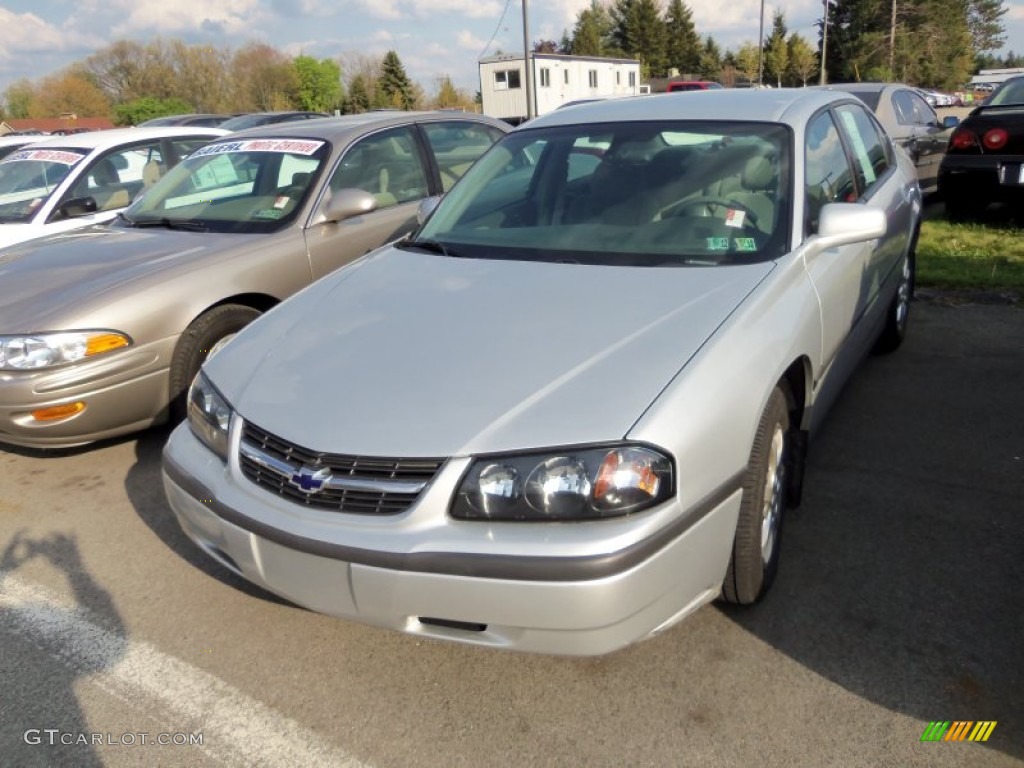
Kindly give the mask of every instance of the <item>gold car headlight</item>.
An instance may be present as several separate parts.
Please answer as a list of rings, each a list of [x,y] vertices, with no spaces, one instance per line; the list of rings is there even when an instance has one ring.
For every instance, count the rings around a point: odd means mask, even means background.
[[[0,370],[17,371],[43,369],[75,362],[132,345],[131,339],[123,333],[107,330],[76,331],[0,336]]]

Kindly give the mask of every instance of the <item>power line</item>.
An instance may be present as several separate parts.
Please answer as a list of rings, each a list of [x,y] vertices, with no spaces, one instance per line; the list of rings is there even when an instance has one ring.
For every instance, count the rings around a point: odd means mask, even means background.
[[[484,56],[501,28],[504,19],[511,1],[512,0],[506,0],[505,5],[494,32],[485,47],[478,56],[478,60]]]

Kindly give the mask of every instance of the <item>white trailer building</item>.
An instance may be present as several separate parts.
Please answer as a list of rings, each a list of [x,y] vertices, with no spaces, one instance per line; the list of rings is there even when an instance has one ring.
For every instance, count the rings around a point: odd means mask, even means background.
[[[585,99],[608,98],[637,95],[649,91],[649,87],[640,85],[640,61],[633,59],[570,56],[558,54],[535,53],[530,56],[533,67],[533,79],[535,102],[534,115],[541,115],[551,111],[568,102]],[[520,55],[496,55],[479,60],[480,88],[483,114],[516,123],[527,118],[526,85],[524,58]]]

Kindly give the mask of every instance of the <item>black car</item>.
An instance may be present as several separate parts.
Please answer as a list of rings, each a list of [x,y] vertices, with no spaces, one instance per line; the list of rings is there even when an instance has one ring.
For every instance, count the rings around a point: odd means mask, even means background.
[[[1005,80],[982,105],[976,108],[964,119],[953,133],[939,172],[939,190],[944,195],[947,214],[952,218],[963,218],[980,213],[991,203],[1024,201],[1024,75]]]
[[[170,126],[175,125],[201,127],[215,127],[235,116],[234,115],[206,113],[202,114],[186,114],[165,116],[151,119],[139,124],[141,126]]]
[[[231,131],[237,131],[269,124],[325,117],[330,116],[326,113],[305,111],[283,111],[281,112],[267,112],[247,114],[235,117],[220,124],[219,127]]]

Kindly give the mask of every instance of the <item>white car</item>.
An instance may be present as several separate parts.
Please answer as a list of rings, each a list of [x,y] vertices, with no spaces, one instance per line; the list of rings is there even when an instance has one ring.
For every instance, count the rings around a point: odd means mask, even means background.
[[[212,139],[225,134],[223,130],[215,128],[159,127],[155,128],[129,128],[42,138],[0,159],[0,249],[39,237],[109,220],[130,204],[138,192],[152,185],[169,168]]]
[[[42,136],[36,136],[19,134],[0,136],[0,159],[29,144],[48,137]]]

